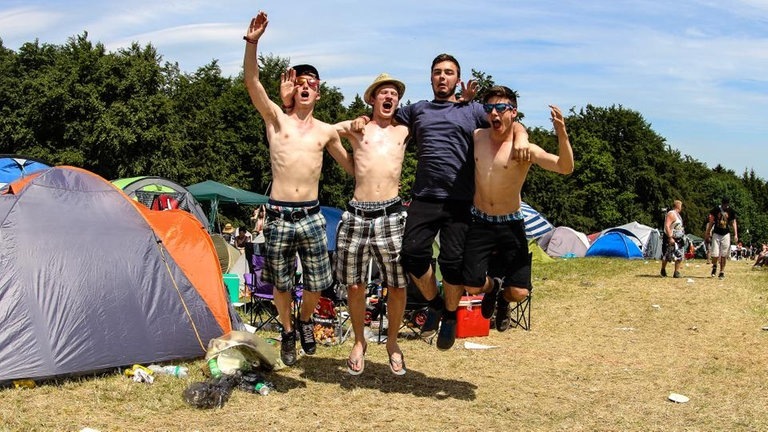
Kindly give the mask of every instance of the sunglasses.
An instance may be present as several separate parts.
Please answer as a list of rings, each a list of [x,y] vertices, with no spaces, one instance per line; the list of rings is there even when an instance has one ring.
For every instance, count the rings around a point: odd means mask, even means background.
[[[491,104],[485,103],[487,104],[483,104],[483,108],[486,113],[491,114],[494,109],[500,114],[507,110],[511,110],[517,108],[513,105],[508,103],[501,103]]]
[[[316,91],[319,85],[319,80],[315,79],[315,78],[304,76],[298,76],[295,81],[295,85],[300,86],[304,86],[305,83],[311,88]]]

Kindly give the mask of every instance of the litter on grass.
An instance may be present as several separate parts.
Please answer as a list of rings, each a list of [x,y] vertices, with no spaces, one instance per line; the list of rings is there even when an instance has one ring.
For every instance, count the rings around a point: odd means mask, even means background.
[[[689,402],[690,399],[688,397],[681,394],[674,393],[670,393],[668,397],[669,400],[678,403],[685,403]]]
[[[495,346],[482,344],[466,341],[464,343],[464,349],[482,350],[496,348],[499,346]]]

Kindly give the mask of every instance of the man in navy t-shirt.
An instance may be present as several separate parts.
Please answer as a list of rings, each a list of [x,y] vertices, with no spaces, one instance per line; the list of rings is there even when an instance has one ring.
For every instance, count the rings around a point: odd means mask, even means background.
[[[464,242],[471,216],[470,212],[474,191],[474,169],[472,134],[475,129],[489,127],[486,115],[480,103],[459,101],[456,96],[456,88],[460,81],[460,65],[452,55],[440,54],[432,61],[431,80],[434,97],[432,101],[422,101],[400,108],[395,115],[396,123],[407,126],[417,149],[418,162],[412,194],[413,199],[409,207],[401,255],[402,263],[423,295],[429,302],[429,315],[422,329],[422,337],[431,337],[435,332],[442,317],[442,323],[437,340],[437,347],[442,350],[450,349],[455,340],[457,307],[465,289],[462,274]],[[432,245],[439,231],[440,251],[438,260],[443,278],[444,300],[439,295],[432,263]],[[527,133],[521,124],[515,123],[515,157],[527,159]],[[474,95],[478,84],[470,80],[467,89],[462,85],[463,95]]]

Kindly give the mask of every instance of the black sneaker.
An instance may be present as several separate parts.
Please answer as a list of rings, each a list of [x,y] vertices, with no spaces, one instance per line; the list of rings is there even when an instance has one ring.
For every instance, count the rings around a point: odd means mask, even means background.
[[[662,268],[660,273],[661,277],[667,277],[667,273],[665,269]]]
[[[717,273],[717,266],[715,265],[713,265],[711,273],[711,277],[715,277]]]
[[[723,279],[725,278],[724,272],[720,272],[718,278],[722,280]]]
[[[492,290],[484,294],[481,304],[481,312],[482,316],[486,319],[490,319],[493,314],[496,305],[496,301],[501,284],[501,280],[498,278],[492,278]]]
[[[438,349],[443,350],[447,350],[451,348],[454,344],[456,337],[456,327],[457,321],[454,319],[448,319],[442,321],[438,335],[436,345]]]
[[[280,354],[282,362],[287,366],[291,366],[295,364],[297,360],[296,345],[296,338],[295,331],[291,331],[287,333],[281,331],[281,349]]]
[[[305,354],[312,355],[316,353],[316,343],[314,335],[314,324],[311,320],[307,322],[302,321],[297,318],[296,321],[296,328],[299,334],[301,346]]]
[[[679,271],[675,271],[673,275],[673,278],[681,278],[681,275]]]
[[[442,314],[442,309],[435,309],[431,307],[428,307],[424,310],[426,311],[426,315],[424,323],[421,327],[420,336],[424,339],[428,339],[432,337],[436,332],[441,320]]]
[[[497,331],[502,332],[508,329],[510,324],[509,311],[509,302],[504,299],[505,298],[500,297],[497,301],[496,315],[495,320],[495,324]]]

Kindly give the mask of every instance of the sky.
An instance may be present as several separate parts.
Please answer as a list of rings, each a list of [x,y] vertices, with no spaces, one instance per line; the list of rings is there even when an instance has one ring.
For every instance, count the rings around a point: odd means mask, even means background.
[[[767,0],[732,0],[728,2],[704,0],[566,0],[470,1],[392,0],[385,2],[349,0],[290,1],[192,0],[69,0],[65,1],[3,0],[0,4],[0,37],[5,47],[16,51],[25,42],[64,44],[68,38],[87,32],[89,40],[102,43],[112,52],[136,42],[153,45],[166,61],[178,63],[183,72],[191,73],[216,59],[224,75],[237,75],[241,69],[245,43],[242,39],[251,18],[261,9],[268,13],[269,25],[259,45],[260,52],[290,59],[292,64],[305,63],[316,65],[325,84],[340,89],[347,105],[384,71],[406,83],[405,102],[432,98],[429,76],[430,61],[439,53],[451,53],[461,62],[463,79],[471,79],[471,70],[479,70],[520,93],[519,104],[526,126],[550,128],[548,104],[578,111],[588,105],[604,107],[619,106],[639,112],[657,134],[665,138],[668,146],[713,168],[719,164],[739,175],[752,168],[761,179],[768,180],[768,7]]]

